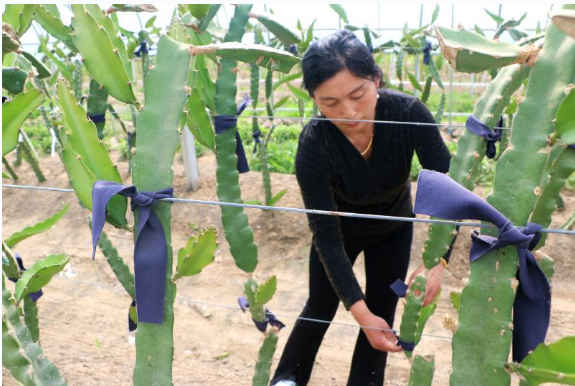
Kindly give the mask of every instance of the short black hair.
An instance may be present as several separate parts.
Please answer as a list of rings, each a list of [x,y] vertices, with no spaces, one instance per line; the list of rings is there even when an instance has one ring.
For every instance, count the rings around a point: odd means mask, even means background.
[[[373,80],[379,76],[382,80],[382,71],[376,63],[368,47],[363,43],[351,32],[347,30],[338,30],[338,31],[312,43],[304,55],[302,62],[303,80],[304,86],[310,96],[313,96],[313,91],[325,81],[342,71],[346,69],[355,76],[366,79]]]

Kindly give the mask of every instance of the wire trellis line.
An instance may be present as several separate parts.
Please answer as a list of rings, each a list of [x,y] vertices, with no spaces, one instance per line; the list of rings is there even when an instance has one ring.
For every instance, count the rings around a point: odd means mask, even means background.
[[[443,128],[447,127],[454,128],[466,128],[466,124],[450,123],[441,123],[419,122],[392,121],[384,120],[367,120],[345,119],[332,119],[320,117],[290,117],[259,115],[240,115],[236,118],[251,119],[255,118],[258,119],[271,119],[284,120],[307,121],[316,120],[320,121],[343,122],[364,122],[386,124],[407,125],[425,127],[434,127]],[[114,113],[118,114],[130,115],[133,113],[126,111],[117,111]],[[492,129],[511,130],[511,127],[501,127],[497,126]],[[107,110],[106,114],[114,115],[115,114]],[[54,111],[49,109],[43,109],[46,111]]]
[[[247,208],[299,213],[325,215],[344,217],[371,219],[377,220],[435,224],[475,227],[497,229],[493,225],[475,222],[460,222],[456,221],[395,216],[379,215],[332,211],[270,206],[254,204],[245,204],[205,200],[174,198],[166,198],[160,200],[178,203],[184,203]],[[8,184],[2,184],[2,187],[10,188],[70,193],[74,193],[73,189],[54,188],[50,187],[31,186]],[[571,231],[562,229],[544,228],[539,232],[547,233],[575,235],[575,230]]]
[[[386,332],[391,332],[395,334],[399,334],[399,330],[391,329],[387,329],[350,323],[311,318],[297,316],[274,312],[273,314],[277,317],[293,319],[317,323],[335,325],[347,327],[360,328]],[[186,304],[194,304],[234,311],[242,311],[238,306],[234,306],[208,302],[189,298],[182,296],[180,299],[176,298],[179,303]],[[96,288],[101,288],[111,290],[115,292],[125,292],[121,288],[98,283],[91,283],[62,276],[60,277],[66,281],[89,286]],[[416,335],[452,340],[451,336],[423,333],[416,333]],[[267,315],[271,313],[266,310]]]
[[[346,119],[334,119],[319,117],[284,117],[274,116],[256,115],[258,116],[250,115],[239,115],[238,118],[259,118],[293,120],[317,120],[321,121],[344,122],[364,122],[386,124],[408,125],[419,126],[442,127],[451,127],[466,128],[466,124],[437,123],[421,122],[390,121],[382,120],[368,120]],[[503,127],[495,127],[492,129],[511,130],[511,128]]]

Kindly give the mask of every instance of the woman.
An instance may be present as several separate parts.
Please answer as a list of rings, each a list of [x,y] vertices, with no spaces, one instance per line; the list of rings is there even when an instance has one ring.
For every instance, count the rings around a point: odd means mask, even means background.
[[[352,121],[335,121],[340,119],[367,121],[435,122],[423,103],[415,98],[392,90],[378,89],[382,74],[367,47],[348,31],[339,31],[312,44],[302,59],[304,85],[324,117],[334,121],[311,120],[301,132],[296,158],[296,174],[306,208],[312,209],[398,216],[412,216],[409,176],[412,157],[415,152],[424,168],[448,172],[450,155],[436,128],[428,126],[402,125]],[[398,299],[389,286],[398,279],[405,280],[409,263],[412,237],[412,223],[316,215],[307,215],[313,235],[309,267],[309,297],[300,317],[332,321],[341,300],[360,326],[376,327],[359,331],[347,385],[383,385],[387,352],[401,351],[394,333],[377,330],[391,328]],[[310,377],[317,350],[329,325],[300,319],[292,330],[271,385],[306,385]],[[438,291],[445,267],[441,264],[428,273],[428,304]],[[365,256],[366,290],[364,295],[352,270],[353,263],[362,250]]]

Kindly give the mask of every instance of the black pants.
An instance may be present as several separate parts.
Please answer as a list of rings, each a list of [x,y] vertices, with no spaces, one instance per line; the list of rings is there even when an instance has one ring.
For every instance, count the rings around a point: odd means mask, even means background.
[[[365,251],[366,291],[366,302],[370,311],[384,319],[392,326],[398,298],[390,289],[390,285],[398,279],[405,280],[408,268],[413,230],[411,222],[386,235],[374,236],[343,235],[346,253],[353,264],[361,251]],[[286,379],[295,380],[298,386],[306,385],[309,381],[316,355],[329,324],[307,321],[298,319],[287,342],[271,384]],[[310,251],[309,278],[309,297],[300,317],[327,320],[331,321],[337,311],[339,300],[327,276],[323,265],[313,244]],[[354,386],[383,385],[387,353],[372,348],[364,332],[360,330],[355,347],[347,385]]]

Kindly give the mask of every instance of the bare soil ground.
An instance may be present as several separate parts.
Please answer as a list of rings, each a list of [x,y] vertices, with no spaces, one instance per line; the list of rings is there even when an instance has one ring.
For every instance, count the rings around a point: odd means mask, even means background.
[[[70,385],[130,385],[135,357],[134,337],[127,331],[127,312],[130,301],[100,252],[92,264],[87,211],[81,208],[73,194],[2,188],[2,238],[55,213],[68,202],[72,208],[55,228],[18,244],[15,251],[20,253],[28,266],[41,257],[54,253],[66,253],[71,258],[71,270],[55,278],[46,288],[39,304],[41,343],[47,356],[58,366]],[[177,251],[196,230],[214,223],[218,229],[220,248],[216,261],[195,277],[180,279],[175,307],[174,358],[173,377],[175,385],[250,385],[262,336],[254,327],[249,317],[236,310],[236,298],[241,294],[246,275],[235,267],[223,234],[218,206],[174,204],[172,225],[173,247]],[[272,274],[278,275],[278,291],[269,306],[288,326],[281,334],[273,365],[274,370],[290,331],[307,298],[307,258],[311,237],[305,215],[282,212],[269,213],[249,208],[247,213],[254,232],[260,258],[256,278],[265,278]],[[548,335],[549,342],[575,333],[574,241],[570,236],[551,235],[545,250],[555,261],[556,274],[553,283],[552,320]],[[310,385],[345,385],[358,328],[333,324],[329,329],[318,355]],[[469,229],[464,229],[458,240],[436,313],[427,325],[425,332],[449,337],[451,333],[442,328],[442,318],[446,313],[455,314],[449,300],[450,291],[461,289],[468,270]],[[179,155],[175,163],[175,196],[185,198],[216,200],[215,161],[213,155],[199,158],[201,188],[195,192],[186,192],[183,166]],[[448,385],[452,349],[449,339],[425,337],[418,348],[419,353],[436,355],[435,385]],[[46,158],[40,163],[48,181],[39,185],[27,164],[18,169],[19,184],[69,188],[69,182],[59,159]],[[278,205],[303,208],[295,176],[272,174],[274,193],[287,187],[288,191]],[[410,366],[404,354],[391,354],[386,371],[386,385],[407,385]],[[243,200],[263,199],[261,173],[249,173],[240,177]],[[106,225],[105,230],[128,264],[132,265],[132,235]],[[411,271],[420,264],[420,252],[427,235],[427,225],[415,224]],[[575,195],[565,192],[565,211],[556,213],[552,227],[558,227],[575,209]],[[335,321],[355,324],[350,314],[341,306]],[[363,262],[361,256],[355,267],[356,276],[364,283]],[[17,385],[8,372],[3,368],[3,385]],[[230,306],[234,309],[225,309],[194,303],[193,300]],[[126,162],[118,162],[125,183],[129,182]],[[403,310],[401,303],[397,311],[396,328]]]

